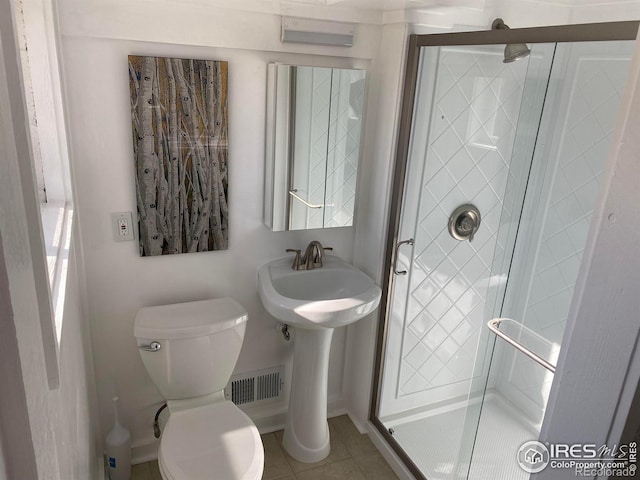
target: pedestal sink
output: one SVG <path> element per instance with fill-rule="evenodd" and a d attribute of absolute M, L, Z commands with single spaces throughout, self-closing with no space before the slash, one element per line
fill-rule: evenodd
<path fill-rule="evenodd" d="M 330 443 L 327 419 L 327 384 L 328 364 L 331 341 L 334 328 L 348 325 L 371 313 L 379 304 L 381 290 L 369 277 L 351 265 L 334 256 L 324 256 L 322 267 L 309 270 L 292 270 L 290 258 L 279 259 L 264 265 L 258 270 L 258 289 L 261 300 L 269 313 L 284 323 L 295 327 L 293 374 L 288 415 L 283 441 L 284 448 L 296 460 L 307 463 L 317 462 L 325 458 L 330 452 Z"/>

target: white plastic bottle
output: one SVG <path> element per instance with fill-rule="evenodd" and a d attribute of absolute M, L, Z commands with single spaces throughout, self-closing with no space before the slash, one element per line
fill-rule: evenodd
<path fill-rule="evenodd" d="M 123 426 L 119 422 L 117 402 L 119 397 L 113 397 L 114 407 L 114 425 L 106 438 L 107 463 L 110 480 L 129 480 L 131 473 L 131 439 L 130 432 Z"/>

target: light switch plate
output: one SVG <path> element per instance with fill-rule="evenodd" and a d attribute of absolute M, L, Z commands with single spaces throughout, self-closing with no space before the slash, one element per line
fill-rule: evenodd
<path fill-rule="evenodd" d="M 135 240 L 132 212 L 117 212 L 111 214 L 111 218 L 113 237 L 116 242 L 129 241 Z"/>

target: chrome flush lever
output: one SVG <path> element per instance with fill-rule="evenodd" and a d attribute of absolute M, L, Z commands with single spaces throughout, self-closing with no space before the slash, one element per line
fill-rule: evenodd
<path fill-rule="evenodd" d="M 412 237 L 411 239 L 405 240 L 397 243 L 395 251 L 395 255 L 393 269 L 393 273 L 396 275 L 406 275 L 407 271 L 406 270 L 400 271 L 398 271 L 397 266 L 398 259 L 399 249 L 402 245 L 411 245 L 411 247 L 414 243 L 414 239 Z"/>
<path fill-rule="evenodd" d="M 144 345 L 139 345 L 138 348 L 145 351 L 154 352 L 159 351 L 162 347 L 160 343 L 156 341 L 152 341 L 150 344 Z"/>

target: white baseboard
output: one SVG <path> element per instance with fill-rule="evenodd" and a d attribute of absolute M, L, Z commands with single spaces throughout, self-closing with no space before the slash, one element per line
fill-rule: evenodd
<path fill-rule="evenodd" d="M 350 412 L 347 412 L 348 415 L 350 419 L 358 431 L 362 434 L 367 434 L 369 431 L 368 422 L 363 422 L 355 415 Z"/>
<path fill-rule="evenodd" d="M 106 471 L 107 467 L 106 463 L 106 459 L 104 455 L 101 455 L 96 458 L 97 468 L 97 480 L 105 480 L 107 477 Z"/>
<path fill-rule="evenodd" d="M 132 457 L 132 464 L 146 463 L 147 462 L 157 460 L 158 454 L 159 440 L 155 440 L 149 443 L 133 447 L 131 451 Z"/>
<path fill-rule="evenodd" d="M 346 404 L 346 400 L 342 396 L 338 397 L 330 397 L 328 400 L 327 410 L 328 412 L 327 417 L 330 418 L 342 415 L 349 414 Z"/>

